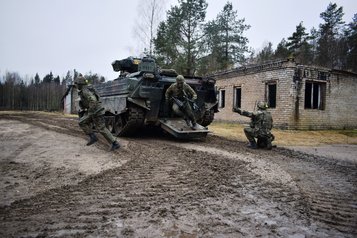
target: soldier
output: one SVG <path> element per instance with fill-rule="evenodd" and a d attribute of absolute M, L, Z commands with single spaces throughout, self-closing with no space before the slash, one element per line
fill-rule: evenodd
<path fill-rule="evenodd" d="M 197 94 L 189 85 L 185 83 L 185 78 L 181 75 L 176 76 L 176 83 L 172 84 L 167 90 L 165 94 L 166 103 L 168 108 L 170 102 L 172 105 L 172 110 L 176 115 L 183 116 L 187 124 L 190 128 L 194 130 L 198 129 L 196 119 L 189 101 L 193 101 L 197 99 Z"/>
<path fill-rule="evenodd" d="M 244 132 L 246 136 L 250 143 L 249 147 L 255 149 L 262 146 L 260 142 L 262 142 L 263 146 L 270 150 L 272 146 L 271 142 L 275 139 L 272 133 L 271 135 L 271 130 L 273 126 L 273 120 L 270 112 L 265 111 L 268 107 L 266 103 L 262 101 L 257 103 L 258 111 L 256 112 L 250 112 L 242 110 L 239 108 L 233 108 L 233 111 L 238 113 L 241 115 L 251 118 L 250 127 L 248 128 L 244 128 Z M 256 137 L 258 140 L 258 146 L 255 139 Z"/>
<path fill-rule="evenodd" d="M 99 101 L 99 97 L 93 88 L 89 86 L 87 81 L 81 74 L 77 77 L 74 82 L 74 86 L 78 89 L 78 94 L 80 98 L 79 104 L 80 108 L 79 114 L 80 116 L 79 121 L 79 125 L 84 132 L 89 136 L 89 140 L 87 146 L 91 145 L 98 141 L 97 137 L 93 131 L 92 126 L 94 124 L 96 129 L 100 132 L 109 143 L 111 143 L 111 151 L 118 149 L 120 146 L 116 139 L 105 126 L 104 115 L 104 109 L 101 105 L 101 102 Z"/>

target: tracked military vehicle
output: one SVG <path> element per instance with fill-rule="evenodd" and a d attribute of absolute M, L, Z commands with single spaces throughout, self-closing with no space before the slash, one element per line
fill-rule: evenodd
<path fill-rule="evenodd" d="M 140 129 L 149 125 L 159 126 L 166 131 L 175 137 L 184 139 L 199 138 L 205 137 L 208 132 L 207 126 L 214 120 L 214 113 L 218 111 L 215 87 L 215 80 L 211 78 L 191 77 L 185 76 L 187 82 L 196 92 L 198 97 L 196 101 L 197 106 L 197 110 L 194 111 L 197 121 L 201 126 L 196 130 L 191 129 L 182 118 L 178 118 L 173 115 L 169 108 L 165 107 L 165 93 L 168 87 L 176 81 L 177 74 L 175 70 L 171 70 L 160 69 L 156 64 L 154 59 L 147 57 L 142 59 L 130 57 L 122 60 L 117 60 L 112 63 L 113 70 L 120 73 L 119 77 L 115 80 L 100 84 L 94 86 L 101 98 L 102 104 L 105 109 L 105 114 L 106 124 L 109 130 L 116 136 L 126 136 L 138 133 Z"/>

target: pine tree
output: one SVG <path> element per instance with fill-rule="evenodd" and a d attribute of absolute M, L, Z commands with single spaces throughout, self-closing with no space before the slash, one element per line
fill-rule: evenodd
<path fill-rule="evenodd" d="M 337 7 L 337 4 L 330 3 L 327 8 L 326 11 L 321 13 L 320 16 L 324 21 L 324 23 L 320 24 L 319 28 L 320 37 L 318 41 L 317 52 L 317 61 L 320 65 L 332 68 L 340 66 L 338 57 L 339 53 L 339 40 L 341 37 L 341 33 L 340 31 L 341 27 L 344 23 L 342 20 L 343 15 L 344 15 L 342 7 Z"/>
<path fill-rule="evenodd" d="M 257 55 L 256 57 L 257 59 L 257 63 L 263 63 L 269 61 L 273 59 L 274 52 L 272 47 L 272 43 L 270 42 L 269 41 Z"/>
<path fill-rule="evenodd" d="M 251 27 L 245 24 L 245 19 L 238 19 L 237 11 L 234 11 L 232 3 L 227 2 L 223 9 L 223 11 L 218 14 L 217 19 L 218 30 L 219 37 L 222 41 L 220 47 L 222 49 L 221 56 L 222 61 L 221 64 L 222 69 L 228 68 L 230 66 L 236 63 L 241 63 L 245 61 L 244 53 L 248 52 L 248 46 L 247 48 L 248 39 L 242 35 L 245 31 Z"/>
<path fill-rule="evenodd" d="M 160 23 L 157 36 L 154 41 L 159 61 L 160 60 L 167 65 L 173 67 L 181 73 L 188 75 L 193 75 L 196 69 L 197 61 L 200 56 L 201 50 L 203 46 L 202 40 L 203 34 L 203 24 L 205 19 L 207 4 L 205 0 L 179 0 L 179 6 L 174 6 L 168 11 L 167 16 L 168 16 L 166 21 Z"/>
<path fill-rule="evenodd" d="M 39 85 L 41 80 L 37 72 L 34 79 L 36 85 Z"/>
<path fill-rule="evenodd" d="M 304 23 L 300 22 L 300 24 L 296 26 L 296 31 L 291 35 L 293 36 L 288 37 L 288 41 L 287 46 L 289 50 L 290 51 L 294 53 L 298 53 L 297 52 L 300 48 L 306 41 L 307 39 L 308 33 L 305 32 L 306 28 L 302 25 Z"/>
<path fill-rule="evenodd" d="M 347 66 L 346 68 L 353 71 L 357 73 L 357 14 L 355 14 L 353 18 L 351 23 L 348 24 L 348 27 L 346 31 L 347 33 L 347 44 L 348 48 L 347 57 Z"/>
<path fill-rule="evenodd" d="M 290 52 L 288 48 L 287 47 L 287 42 L 284 37 L 279 44 L 278 43 L 277 48 L 274 53 L 274 58 L 277 59 L 285 59 L 289 57 L 290 56 Z"/>
<path fill-rule="evenodd" d="M 300 23 L 297 27 L 296 25 L 296 30 L 292 35 L 291 37 L 288 37 L 288 41 L 289 41 L 286 46 L 287 46 L 288 50 L 292 53 L 292 55 L 299 63 L 306 64 L 311 64 L 312 62 L 313 57 L 312 48 L 308 42 L 310 38 L 308 33 L 306 33 L 306 28 L 304 27 L 302 22 L 300 22 Z"/>

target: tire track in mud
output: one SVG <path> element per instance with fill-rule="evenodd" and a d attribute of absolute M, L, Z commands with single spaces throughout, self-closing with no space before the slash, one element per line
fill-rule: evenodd
<path fill-rule="evenodd" d="M 10 207 L 2 208 L 0 215 L 3 226 L 0 230 L 3 234 L 20 236 L 31 235 L 59 236 L 63 235 L 96 236 L 114 236 L 185 237 L 204 236 L 208 237 L 241 235 L 245 236 L 294 234 L 299 233 L 304 234 L 308 221 L 304 213 L 300 195 L 295 189 L 266 181 L 250 171 L 249 162 L 237 160 L 219 158 L 215 155 L 180 148 L 154 140 L 148 142 L 142 141 L 129 143 L 131 159 L 123 166 L 89 178 L 77 185 L 50 190 L 40 195 L 13 203 Z M 16 230 L 9 228 L 16 226 Z M 252 226 L 255 230 L 252 234 Z"/>
<path fill-rule="evenodd" d="M 306 210 L 313 221 L 317 221 L 319 226 L 328 229 L 334 229 L 348 237 L 352 237 L 357 235 L 357 165 L 351 162 L 345 161 L 339 161 L 335 159 L 311 155 L 282 148 L 279 148 L 272 151 L 256 150 L 253 152 L 272 166 L 272 162 L 277 165 L 291 176 L 292 180 L 296 183 L 300 190 L 303 197 L 306 201 Z M 212 150 L 212 144 L 218 144 L 231 151 L 236 151 L 235 146 L 242 143 L 222 139 L 217 137 L 211 137 L 209 144 Z M 252 150 L 240 147 L 240 153 L 253 154 Z M 284 156 L 277 156 L 279 154 Z"/>
<path fill-rule="evenodd" d="M 298 180 L 303 192 L 309 203 L 309 210 L 312 218 L 320 222 L 326 227 L 332 227 L 344 233 L 349 234 L 357 235 L 357 165 L 346 161 L 342 163 L 328 158 L 320 158 L 305 154 L 300 154 L 297 158 L 291 157 L 288 164 L 281 163 L 288 172 Z M 291 152 L 282 150 L 284 154 Z"/>
<path fill-rule="evenodd" d="M 38 196 L 16 202 L 12 206 L 0 208 L 1 232 L 6 235 L 13 234 L 26 236 L 31 235 L 41 235 L 118 236 L 131 237 L 135 236 L 194 237 L 198 236 L 213 237 L 219 235 L 228 237 L 243 236 L 277 236 L 302 235 L 344 237 L 353 237 L 356 233 L 356 194 L 357 174 L 355 165 L 334 163 L 325 159 L 278 148 L 272 151 L 252 151 L 245 148 L 242 143 L 209 136 L 205 142 L 189 143 L 201 146 L 199 150 L 194 146 L 183 148 L 187 143 L 170 142 L 152 139 L 130 139 L 128 151 L 129 162 L 122 167 L 89 178 L 77 185 L 50 190 Z M 266 165 L 270 166 L 270 172 L 277 170 L 286 178 L 282 179 L 263 171 Z M 70 125 L 64 125 L 74 136 L 79 130 L 73 132 L 74 121 L 69 119 Z M 7 225 L 17 227 L 17 230 L 9 229 Z M 45 128 L 56 132 L 59 128 Z M 236 158 L 231 153 L 241 154 Z M 216 148 L 219 153 L 212 153 Z M 249 160 L 250 156 L 256 160 Z M 266 175 L 260 176 L 261 172 Z"/>

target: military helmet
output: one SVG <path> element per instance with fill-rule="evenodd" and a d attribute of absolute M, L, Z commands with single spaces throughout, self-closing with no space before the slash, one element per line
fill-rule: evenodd
<path fill-rule="evenodd" d="M 260 109 L 264 110 L 268 108 L 268 107 L 267 103 L 263 101 L 259 101 L 257 104 L 257 107 Z"/>
<path fill-rule="evenodd" d="M 182 82 L 181 83 L 185 82 L 185 80 L 183 76 L 182 75 L 178 75 L 176 78 L 176 82 L 178 83 Z"/>
<path fill-rule="evenodd" d="M 89 82 L 80 74 L 74 81 L 74 84 L 81 85 L 85 85 Z"/>

